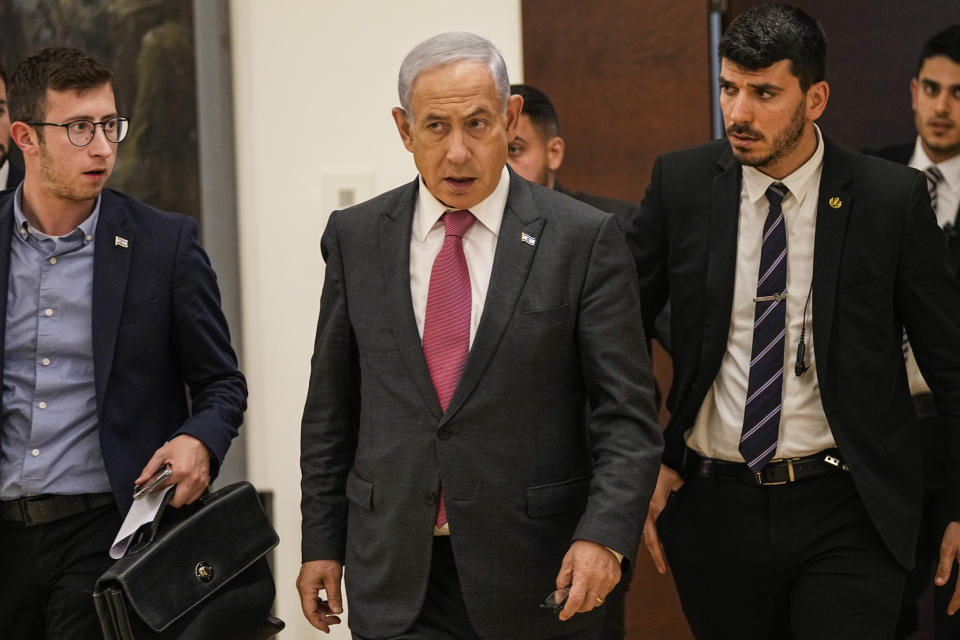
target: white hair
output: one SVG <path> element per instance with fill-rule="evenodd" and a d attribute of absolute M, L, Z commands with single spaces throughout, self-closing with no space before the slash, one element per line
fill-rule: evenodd
<path fill-rule="evenodd" d="M 456 62 L 467 60 L 474 61 L 489 67 L 501 101 L 501 109 L 505 110 L 510 91 L 510 83 L 505 63 L 502 54 L 489 40 L 468 32 L 448 32 L 433 37 L 419 44 L 408 53 L 401 64 L 398 81 L 398 92 L 401 105 L 408 118 L 412 115 L 410 102 L 412 87 L 416 79 L 422 72 Z"/>

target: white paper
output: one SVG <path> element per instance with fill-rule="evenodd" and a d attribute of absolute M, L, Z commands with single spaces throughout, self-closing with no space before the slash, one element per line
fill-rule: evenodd
<path fill-rule="evenodd" d="M 169 490 L 174 489 L 176 485 L 170 485 L 163 489 L 152 492 L 134 501 L 110 549 L 109 556 L 114 559 L 119 559 L 125 554 L 134 534 L 142 525 L 152 522 L 155 518 L 163 502 L 164 497 Z"/>

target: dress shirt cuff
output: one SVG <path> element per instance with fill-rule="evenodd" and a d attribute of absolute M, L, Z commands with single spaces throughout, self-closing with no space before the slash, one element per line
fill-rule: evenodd
<path fill-rule="evenodd" d="M 624 557 L 622 553 L 620 553 L 609 547 L 603 547 L 606 549 L 616 558 L 618 564 L 621 564 Z"/>

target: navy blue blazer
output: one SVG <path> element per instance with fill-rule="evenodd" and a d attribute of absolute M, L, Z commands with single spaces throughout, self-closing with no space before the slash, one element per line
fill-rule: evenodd
<path fill-rule="evenodd" d="M 133 483 L 156 449 L 176 435 L 188 434 L 202 441 L 211 453 L 211 468 L 215 473 L 240 425 L 246 405 L 246 383 L 238 368 L 212 267 L 198 240 L 198 225 L 187 216 L 159 211 L 109 188 L 103 192 L 95 240 L 92 317 L 95 382 L 100 441 L 106 468 L 120 511 L 125 514 L 132 502 Z M 13 216 L 13 190 L 0 194 L 0 355 L 4 352 L 5 328 Z"/>

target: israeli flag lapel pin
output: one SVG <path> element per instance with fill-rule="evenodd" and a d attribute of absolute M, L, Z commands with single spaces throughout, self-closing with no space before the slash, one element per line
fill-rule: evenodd
<path fill-rule="evenodd" d="M 526 244 L 530 246 L 535 246 L 536 242 L 536 238 L 530 235 L 525 232 L 521 232 L 521 241 Z"/>
<path fill-rule="evenodd" d="M 123 248 L 129 248 L 129 242 L 127 239 L 120 236 L 115 236 L 115 246 L 119 246 Z"/>

